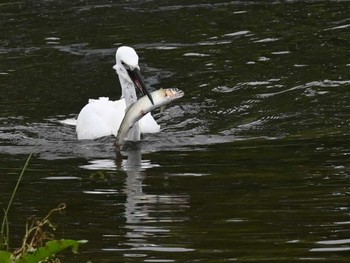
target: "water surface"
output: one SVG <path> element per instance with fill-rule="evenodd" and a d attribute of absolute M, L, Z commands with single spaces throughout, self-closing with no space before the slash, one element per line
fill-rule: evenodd
<path fill-rule="evenodd" d="M 43 215 L 63 201 L 68 207 L 64 215 L 55 217 L 57 238 L 89 239 L 76 256 L 65 254 L 63 262 L 231 262 L 348 262 L 350 249 L 349 174 L 350 135 L 349 118 L 350 84 L 349 69 L 350 5 L 345 1 L 128 1 L 76 1 L 45 1 L 5 2 L 0 5 L 0 107 L 0 172 L 1 206 L 5 206 L 28 154 L 34 153 L 10 214 L 13 247 L 19 246 L 27 217 Z M 77 141 L 73 127 L 61 124 L 61 120 L 75 118 L 88 99 L 106 95 L 114 100 L 120 98 L 120 86 L 113 70 L 115 50 L 121 45 L 133 45 L 140 57 L 140 67 L 150 89 L 174 87 L 184 90 L 186 96 L 168 107 L 164 113 L 154 112 L 154 116 L 162 127 L 161 133 L 144 136 L 141 142 L 127 147 L 122 160 L 116 158 L 112 137 L 89 141 Z"/>

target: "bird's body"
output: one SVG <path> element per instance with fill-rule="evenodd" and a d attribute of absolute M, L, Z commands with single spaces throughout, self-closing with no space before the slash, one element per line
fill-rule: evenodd
<path fill-rule="evenodd" d="M 105 97 L 102 97 L 98 99 L 90 99 L 88 104 L 83 107 L 78 116 L 76 125 L 76 130 L 78 139 L 94 139 L 105 136 L 112 135 L 116 136 L 121 122 L 125 114 L 125 110 L 137 100 L 135 88 L 139 89 L 141 93 L 148 96 L 153 103 L 152 99 L 147 90 L 139 72 L 138 56 L 133 48 L 129 47 L 123 46 L 118 48 L 116 55 L 116 65 L 113 67 L 118 75 L 122 90 L 122 97 L 120 100 L 112 101 Z M 159 132 L 160 127 L 150 114 L 146 114 L 139 122 L 135 123 L 128 136 L 128 140 L 136 141 L 140 139 L 140 133 L 152 133 Z"/>
<path fill-rule="evenodd" d="M 100 137 L 112 135 L 117 136 L 118 130 L 123 119 L 125 114 L 126 106 L 125 99 L 113 101 L 106 97 L 101 97 L 98 99 L 90 99 L 88 104 L 84 106 L 84 107 L 79 114 L 76 125 L 76 129 L 77 135 L 79 140 L 86 139 L 95 139 Z M 160 131 L 160 125 L 158 125 L 150 113 L 148 113 L 139 121 L 140 131 L 142 133 L 155 133 Z"/>

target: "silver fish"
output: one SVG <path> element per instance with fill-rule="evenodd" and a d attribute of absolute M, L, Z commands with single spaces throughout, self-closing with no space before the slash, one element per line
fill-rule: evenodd
<path fill-rule="evenodd" d="M 153 99 L 153 104 L 147 96 L 142 97 L 133 104 L 127 109 L 124 117 L 118 131 L 117 137 L 115 142 L 115 146 L 119 149 L 127 135 L 129 131 L 135 123 L 141 119 L 144 115 L 153 110 L 160 107 L 165 105 L 175 100 L 184 96 L 184 91 L 174 88 L 170 89 L 160 89 L 155 91 L 150 94 Z"/>

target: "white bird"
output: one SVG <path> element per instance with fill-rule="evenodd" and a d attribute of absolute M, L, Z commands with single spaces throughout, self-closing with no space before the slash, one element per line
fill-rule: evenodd
<path fill-rule="evenodd" d="M 139 57 L 133 48 L 125 46 L 118 47 L 116 54 L 116 63 L 113 67 L 118 75 L 122 91 L 122 95 L 120 100 L 112 101 L 105 97 L 101 97 L 98 99 L 90 99 L 87 105 L 83 107 L 78 116 L 76 124 L 76 130 L 78 139 L 93 139 L 105 136 L 112 135 L 117 136 L 118 130 L 125 114 L 125 110 L 137 100 L 135 88 L 137 88 L 143 95 L 147 95 L 153 104 L 152 98 L 148 92 L 142 79 L 138 62 Z M 160 127 L 156 122 L 150 113 L 147 113 L 140 121 L 136 123 L 130 131 L 127 139 L 134 141 L 140 140 L 140 133 L 155 133 L 160 131 Z"/>

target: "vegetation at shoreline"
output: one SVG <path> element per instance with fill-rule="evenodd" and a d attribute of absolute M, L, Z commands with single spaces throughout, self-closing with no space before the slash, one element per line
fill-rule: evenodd
<path fill-rule="evenodd" d="M 1 225 L 0 234 L 0 263 L 36 263 L 40 262 L 44 263 L 53 262 L 60 262 L 60 259 L 55 255 L 58 253 L 71 247 L 72 253 L 77 253 L 78 246 L 87 242 L 86 240 L 58 239 L 54 239 L 54 234 L 50 233 L 56 229 L 51 220 L 52 215 L 58 213 L 62 213 L 66 206 L 66 204 L 62 203 L 52 210 L 43 218 L 29 220 L 26 224 L 24 238 L 23 236 L 21 247 L 10 252 L 9 221 L 8 214 L 13 202 L 15 195 L 18 190 L 19 185 L 27 168 L 32 155 L 30 154 L 27 159 L 17 181 L 16 185 L 9 201 L 6 209 L 4 209 L 4 214 Z"/>

